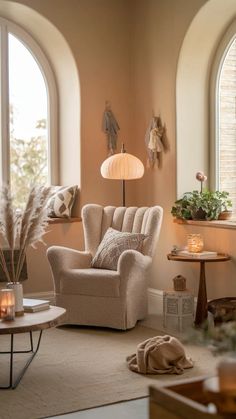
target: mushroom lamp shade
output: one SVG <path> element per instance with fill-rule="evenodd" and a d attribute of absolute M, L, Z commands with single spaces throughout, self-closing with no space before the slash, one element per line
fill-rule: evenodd
<path fill-rule="evenodd" d="M 114 155 L 113 155 L 106 159 L 102 164 L 101 169 L 101 173 L 104 178 L 111 179 L 128 180 L 141 178 L 144 173 L 144 167 L 142 162 L 136 157 L 128 153 L 119 153 Z"/>
<path fill-rule="evenodd" d="M 123 151 L 123 152 L 115 154 L 109 157 L 102 163 L 101 168 L 101 175 L 107 179 L 111 179 L 122 180 L 123 200 L 123 206 L 125 206 L 125 180 L 129 180 L 141 178 L 144 173 L 144 166 L 142 162 L 136 157 L 130 154 Z"/>

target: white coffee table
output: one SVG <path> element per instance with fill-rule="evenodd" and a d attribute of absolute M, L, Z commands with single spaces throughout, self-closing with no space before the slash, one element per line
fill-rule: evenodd
<path fill-rule="evenodd" d="M 66 310 L 63 308 L 54 306 L 50 306 L 48 310 L 43 311 L 34 313 L 24 313 L 24 315 L 20 317 L 16 317 L 13 321 L 6 321 L 0 320 L 0 335 L 10 335 L 10 351 L 0 352 L 0 354 L 10 354 L 10 360 L 9 385 L 5 386 L 0 386 L 0 389 L 15 389 L 19 383 L 31 362 L 35 356 L 38 351 L 40 344 L 43 330 L 49 328 L 57 326 L 60 322 L 60 318 L 65 314 Z M 30 337 L 30 349 L 24 351 L 20 351 L 14 350 L 14 335 L 19 333 L 29 333 Z M 18 354 L 21 353 L 29 353 L 31 354 L 25 365 L 13 382 L 13 368 L 14 354 Z M 32 333 L 36 331 L 40 332 L 39 333 L 37 344 L 35 350 L 34 347 L 33 338 Z"/>

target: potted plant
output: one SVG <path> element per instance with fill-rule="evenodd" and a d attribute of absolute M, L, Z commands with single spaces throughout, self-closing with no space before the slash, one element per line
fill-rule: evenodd
<path fill-rule="evenodd" d="M 201 191 L 194 190 L 194 191 L 185 193 L 181 199 L 177 200 L 172 208 L 171 212 L 174 217 L 189 220 L 217 220 L 222 211 L 226 211 L 230 207 L 232 206 L 232 202 L 229 197 L 229 193 L 225 191 L 211 191 L 207 190 Z"/>
<path fill-rule="evenodd" d="M 43 187 L 35 187 L 31 189 L 24 211 L 20 212 L 15 209 L 11 195 L 8 188 L 4 187 L 1 192 L 0 199 L 0 265 L 5 276 L 8 288 L 14 288 L 16 304 L 15 310 L 18 315 L 23 314 L 23 300 L 22 285 L 19 281 L 26 257 L 26 251 L 29 246 L 34 246 L 36 242 L 41 241 L 47 225 L 48 218 L 47 203 L 51 192 L 51 188 Z"/>

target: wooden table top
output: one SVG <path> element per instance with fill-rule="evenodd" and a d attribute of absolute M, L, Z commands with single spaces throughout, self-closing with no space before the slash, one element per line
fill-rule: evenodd
<path fill-rule="evenodd" d="M 0 320 L 0 335 L 3 334 L 23 333 L 33 331 L 37 331 L 57 326 L 59 323 L 59 319 L 65 314 L 66 310 L 63 308 L 55 306 L 50 306 L 50 308 L 39 312 L 31 313 L 24 313 L 24 315 L 19 317 L 15 317 L 15 319 L 11 321 Z"/>
<path fill-rule="evenodd" d="M 225 254 L 220 254 L 220 253 L 215 256 L 211 257 L 200 257 L 184 256 L 169 254 L 167 256 L 168 260 L 176 261 L 189 262 L 219 262 L 228 261 L 232 258 L 229 255 Z"/>

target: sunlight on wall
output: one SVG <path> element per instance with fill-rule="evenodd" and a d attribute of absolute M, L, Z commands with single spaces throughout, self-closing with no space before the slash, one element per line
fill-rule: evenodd
<path fill-rule="evenodd" d="M 235 14 L 235 0 L 228 0 L 226 4 L 220 0 L 210 0 L 202 7 L 192 22 L 188 30 L 181 48 L 178 64 L 176 84 L 177 130 L 177 197 L 181 197 L 183 193 L 197 188 L 197 184 L 195 178 L 195 173 L 200 170 L 209 175 L 210 175 L 209 158 L 209 82 L 211 65 L 217 44 Z"/>

